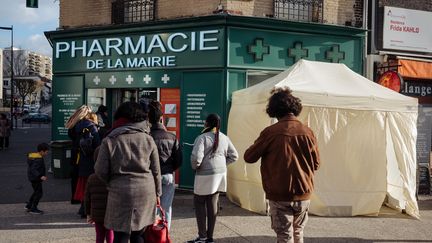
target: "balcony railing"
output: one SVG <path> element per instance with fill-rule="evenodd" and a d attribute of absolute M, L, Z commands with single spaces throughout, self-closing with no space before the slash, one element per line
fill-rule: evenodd
<path fill-rule="evenodd" d="M 323 23 L 323 0 L 274 0 L 274 17 L 276 18 L 290 20 L 294 21 L 313 22 L 318 22 Z"/>
<path fill-rule="evenodd" d="M 155 19 L 155 0 L 117 0 L 112 3 L 112 23 L 116 24 L 131 23 L 140 22 L 151 21 Z"/>

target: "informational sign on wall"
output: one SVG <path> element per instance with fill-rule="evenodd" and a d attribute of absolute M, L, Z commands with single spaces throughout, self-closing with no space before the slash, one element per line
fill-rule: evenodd
<path fill-rule="evenodd" d="M 180 139 L 180 88 L 160 88 L 160 101 L 162 105 L 162 109 L 164 121 L 164 125 L 166 126 L 167 130 L 173 133 L 177 136 L 177 139 Z"/>
<path fill-rule="evenodd" d="M 84 103 L 83 90 L 83 77 L 79 76 L 72 77 L 56 77 L 53 81 L 53 110 L 57 113 L 53 117 L 52 130 L 52 134 L 53 140 L 67 140 L 69 139 L 67 131 L 65 124 L 69 118 L 75 111 L 76 109 Z"/>
<path fill-rule="evenodd" d="M 422 52 L 432 52 L 432 32 L 429 24 L 432 23 L 432 13 L 430 12 L 415 10 L 391 7 L 385 6 L 384 11 L 383 38 L 383 48 L 388 49 Z"/>
<path fill-rule="evenodd" d="M 207 72 L 203 71 L 201 72 L 192 72 L 184 74 L 184 80 L 181 95 L 181 103 L 182 113 L 181 121 L 182 133 L 181 140 L 183 144 L 183 161 L 189 161 L 195 138 L 200 135 L 204 127 L 204 122 L 207 116 L 212 113 L 217 113 L 221 117 L 222 121 L 226 121 L 224 118 L 224 93 L 223 72 L 211 71 Z M 190 166 L 190 163 L 183 163 L 183 165 L 180 169 L 180 183 L 182 187 L 193 187 L 194 178 L 193 171 Z"/>

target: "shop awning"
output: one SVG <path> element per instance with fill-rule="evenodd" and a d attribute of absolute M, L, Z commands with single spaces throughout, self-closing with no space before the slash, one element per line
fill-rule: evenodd
<path fill-rule="evenodd" d="M 398 59 L 398 64 L 400 65 L 398 69 L 399 74 L 403 76 L 403 77 L 421 79 L 432 79 L 432 62 L 425 62 L 412 60 Z"/>

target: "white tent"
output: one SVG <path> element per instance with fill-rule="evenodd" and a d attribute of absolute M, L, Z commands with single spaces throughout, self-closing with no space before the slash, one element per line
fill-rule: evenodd
<path fill-rule="evenodd" d="M 303 109 L 299 119 L 311 127 L 317 137 L 322 163 L 315 177 L 315 191 L 312 197 L 310 212 L 315 215 L 330 216 L 377 215 L 383 203 L 393 208 L 405 211 L 414 217 L 420 217 L 415 195 L 416 189 L 416 123 L 418 111 L 417 99 L 404 96 L 377 84 L 352 71 L 343 64 L 335 64 L 301 60 L 287 70 L 254 86 L 233 93 L 231 109 L 228 124 L 228 134 L 239 152 L 240 158 L 238 162 L 229 166 L 227 194 L 230 200 L 246 209 L 263 214 L 267 213 L 267 204 L 261 182 L 260 169 L 260 162 L 253 164 L 246 164 L 242 158 L 245 150 L 252 144 L 262 130 L 273 122 L 264 111 L 272 88 L 288 86 L 293 90 L 293 94 L 302 100 Z"/>

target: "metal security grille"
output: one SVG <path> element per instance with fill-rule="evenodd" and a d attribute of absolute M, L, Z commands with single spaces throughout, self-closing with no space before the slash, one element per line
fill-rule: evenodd
<path fill-rule="evenodd" d="M 150 21 L 154 20 L 155 10 L 155 0 L 118 0 L 112 3 L 112 21 L 114 24 L 129 23 Z"/>
<path fill-rule="evenodd" d="M 274 14 L 275 18 L 291 20 L 295 21 L 314 22 L 323 22 L 323 0 L 274 0 Z"/>

